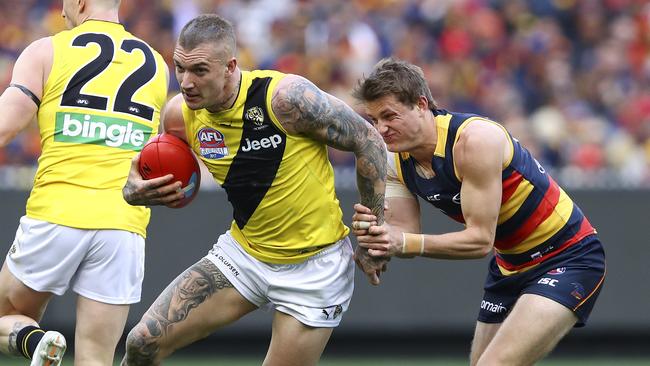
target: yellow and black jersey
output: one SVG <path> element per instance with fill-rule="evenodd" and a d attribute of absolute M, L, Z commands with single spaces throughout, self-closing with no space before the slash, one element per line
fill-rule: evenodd
<path fill-rule="evenodd" d="M 306 137 L 288 134 L 278 121 L 271 108 L 271 96 L 276 85 L 285 75 L 275 71 L 258 70 L 249 72 L 243 70 L 239 93 L 232 108 L 214 114 L 206 110 L 191 111 L 183 102 L 183 112 L 188 140 L 193 149 L 226 192 L 233 209 L 232 234 L 248 253 L 262 261 L 273 263 L 294 263 L 299 262 L 346 236 L 350 230 L 342 223 L 342 213 L 335 192 L 333 170 L 328 158 L 326 145 Z"/>
<path fill-rule="evenodd" d="M 27 203 L 27 216 L 54 223 L 82 229 L 123 229 L 145 236 L 149 217 L 149 208 L 128 205 L 123 199 L 121 190 L 127 178 L 132 158 L 158 129 L 161 108 L 167 99 L 167 67 L 160 55 L 147 44 L 124 30 L 121 24 L 103 21 L 89 20 L 71 30 L 61 32 L 53 36 L 53 62 L 51 72 L 44 86 L 42 102 L 38 111 L 38 119 L 42 149 L 32 191 Z"/>
<path fill-rule="evenodd" d="M 504 166 L 502 174 L 502 196 L 496 231 L 495 246 L 496 262 L 504 276 L 524 271 L 556 255 L 587 236 L 595 233 L 594 229 L 578 207 L 550 176 L 534 157 L 515 139 L 504 129 L 513 147 L 513 154 Z M 475 115 L 448 112 L 444 110 L 434 110 L 438 136 L 432 164 L 435 175 L 432 179 L 423 178 L 416 173 L 416 161 L 406 153 L 393 154 L 396 164 L 398 177 L 410 191 L 437 207 L 448 216 L 459 222 L 464 223 L 460 194 L 461 182 L 455 169 L 454 163 L 453 148 L 462 130 L 470 121 L 479 119 L 488 123 L 496 123 Z"/>

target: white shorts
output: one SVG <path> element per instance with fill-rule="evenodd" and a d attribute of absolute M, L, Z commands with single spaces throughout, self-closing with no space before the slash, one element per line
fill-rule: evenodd
<path fill-rule="evenodd" d="M 71 285 L 73 291 L 87 298 L 109 304 L 129 304 L 139 302 L 144 274 L 144 238 L 137 234 L 122 230 L 90 230 L 73 228 L 30 218 L 23 216 L 20 220 L 15 239 L 6 258 L 6 262 L 11 273 L 27 286 L 39 292 L 50 292 L 61 296 Z"/>
<path fill-rule="evenodd" d="M 220 236 L 206 258 L 213 262 L 239 292 L 248 300 L 259 307 L 270 303 L 276 310 L 292 316 L 304 324 L 314 327 L 336 327 L 340 323 L 342 315 L 348 308 L 354 288 L 354 265 L 352 248 L 349 238 L 345 238 L 298 264 L 272 264 L 259 261 L 247 253 L 228 232 Z"/>

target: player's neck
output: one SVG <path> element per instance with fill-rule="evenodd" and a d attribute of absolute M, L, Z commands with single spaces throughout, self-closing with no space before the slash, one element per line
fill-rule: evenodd
<path fill-rule="evenodd" d="M 418 136 L 420 141 L 416 144 L 414 148 L 407 152 L 414 157 L 420 164 L 426 167 L 431 165 L 431 161 L 435 153 L 438 135 L 435 117 L 432 112 L 426 115 L 422 127 L 421 132 Z"/>
<path fill-rule="evenodd" d="M 224 93 L 229 96 L 221 103 L 212 107 L 205 108 L 210 112 L 215 113 L 233 108 L 238 96 L 240 91 L 242 75 L 241 70 L 237 67 L 233 74 L 232 81 L 237 80 L 229 84 L 224 88 Z"/>
<path fill-rule="evenodd" d="M 227 100 L 225 104 L 227 107 L 229 109 L 233 107 L 238 97 L 240 90 L 242 79 L 242 74 L 241 70 L 237 67 L 233 76 L 236 81 L 233 85 L 229 99 Z"/>
<path fill-rule="evenodd" d="M 92 20 L 104 21 L 108 22 L 119 23 L 119 19 L 118 12 L 114 10 L 94 10 L 93 12 L 83 15 L 80 24 Z"/>

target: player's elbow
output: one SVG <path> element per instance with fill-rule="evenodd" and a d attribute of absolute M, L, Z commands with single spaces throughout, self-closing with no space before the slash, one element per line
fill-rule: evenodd
<path fill-rule="evenodd" d="M 478 259 L 483 258 L 491 254 L 493 250 L 493 246 L 492 241 L 485 241 L 487 242 L 480 243 L 478 248 L 477 249 L 476 254 L 476 258 Z"/>
<path fill-rule="evenodd" d="M 479 244 L 478 252 L 479 258 L 483 258 L 489 255 L 493 252 L 494 241 L 495 239 L 495 232 L 491 230 L 487 230 L 482 233 L 478 242 Z"/>
<path fill-rule="evenodd" d="M 492 245 L 485 243 L 474 241 L 472 245 L 465 250 L 462 257 L 464 259 L 480 259 L 485 257 L 492 253 Z"/>
<path fill-rule="evenodd" d="M 477 227 L 467 227 L 467 231 L 469 242 L 472 245 L 468 247 L 468 251 L 472 259 L 478 259 L 483 258 L 487 256 L 492 253 L 493 249 L 495 236 L 494 231 L 485 228 Z"/>

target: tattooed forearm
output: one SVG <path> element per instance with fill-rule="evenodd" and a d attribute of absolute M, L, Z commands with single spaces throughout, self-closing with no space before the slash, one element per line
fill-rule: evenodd
<path fill-rule="evenodd" d="M 122 190 L 124 200 L 131 205 L 136 206 L 145 206 L 162 205 L 172 200 L 172 199 L 165 196 L 167 193 L 160 189 L 155 189 L 145 190 L 129 180 L 128 179 Z"/>
<path fill-rule="evenodd" d="M 374 129 L 369 129 L 376 135 L 373 139 L 370 135 L 363 149 L 356 153 L 357 184 L 360 194 L 360 203 L 371 209 L 376 217 L 378 225 L 384 224 L 384 198 L 386 174 L 386 153 L 383 142 Z"/>
<path fill-rule="evenodd" d="M 141 205 L 145 203 L 140 200 L 137 200 L 135 196 L 136 186 L 128 180 L 122 190 L 124 200 L 131 205 Z"/>
<path fill-rule="evenodd" d="M 386 168 L 386 160 L 384 144 L 379 133 L 347 105 L 341 101 L 323 92 L 306 79 L 288 75 L 288 80 L 283 80 L 275 90 L 272 100 L 272 108 L 282 125 L 290 132 L 301 133 L 335 148 L 342 150 L 354 152 L 357 160 L 357 182 L 361 197 L 361 203 L 370 208 L 377 217 L 379 224 L 383 223 L 383 214 Z"/>

